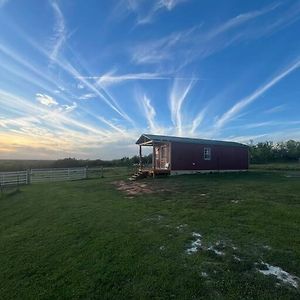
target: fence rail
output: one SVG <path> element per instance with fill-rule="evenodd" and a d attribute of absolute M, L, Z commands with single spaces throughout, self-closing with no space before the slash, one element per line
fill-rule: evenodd
<path fill-rule="evenodd" d="M 65 169 L 34 169 L 30 170 L 30 183 L 45 182 L 67 181 L 83 179 L 87 178 L 87 169 L 85 168 L 67 168 Z"/>
<path fill-rule="evenodd" d="M 2 186 L 21 185 L 28 184 L 28 172 L 26 171 L 20 171 L 16 172 L 1 172 L 0 175 L 0 184 L 1 188 Z"/>

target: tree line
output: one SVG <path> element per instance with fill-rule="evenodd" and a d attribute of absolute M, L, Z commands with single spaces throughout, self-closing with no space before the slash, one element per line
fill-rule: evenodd
<path fill-rule="evenodd" d="M 299 161 L 300 157 L 300 142 L 292 140 L 288 140 L 290 141 L 275 143 L 271 141 L 262 142 L 255 144 L 250 141 L 249 147 L 250 155 L 250 163 L 259 163 L 282 162 L 294 162 Z"/>
<path fill-rule="evenodd" d="M 139 156 L 136 155 L 132 157 L 124 157 L 120 159 L 108 160 L 94 159 L 96 160 L 85 159 L 67 158 L 55 160 L 0 160 L 0 172 L 11 171 L 17 171 L 30 169 L 49 168 L 60 168 L 83 167 L 121 167 L 130 167 L 139 164 Z M 145 165 L 151 164 L 152 160 L 152 155 L 151 154 L 142 157 L 142 163 Z"/>
<path fill-rule="evenodd" d="M 57 168 L 72 167 L 85 167 L 83 166 L 92 167 L 102 166 L 105 167 L 130 166 L 132 166 L 138 164 L 139 164 L 139 156 L 136 155 L 132 157 L 124 157 L 120 159 L 108 160 L 103 160 L 99 159 L 93 160 L 80 160 L 73 158 L 67 158 L 58 160 L 53 162 L 53 167 Z M 143 165 L 151 164 L 152 162 L 152 154 L 147 155 L 142 157 L 142 161 Z"/>

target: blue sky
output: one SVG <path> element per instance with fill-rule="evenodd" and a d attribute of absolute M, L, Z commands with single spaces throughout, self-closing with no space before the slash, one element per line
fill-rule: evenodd
<path fill-rule="evenodd" d="M 75 0 L 0 0 L 0 158 L 26 158 L 49 159 L 66 157 L 111 159 L 136 154 L 137 149 L 134 143 L 141 133 L 149 133 L 231 140 L 247 143 L 251 140 L 255 142 L 268 140 L 279 141 L 300 138 L 300 1 L 288 0 L 283 1 L 197 0 Z"/>

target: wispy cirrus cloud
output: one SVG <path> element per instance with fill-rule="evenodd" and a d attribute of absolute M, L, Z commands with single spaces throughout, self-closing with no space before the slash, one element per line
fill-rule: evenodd
<path fill-rule="evenodd" d="M 124 129 L 121 128 L 115 124 L 111 121 L 106 119 L 106 118 L 100 116 L 96 118 L 99 120 L 110 127 L 111 128 L 118 132 L 123 134 L 124 135 L 126 133 Z"/>
<path fill-rule="evenodd" d="M 174 8 L 178 5 L 185 2 L 189 1 L 191 0 L 159 0 L 158 2 L 158 6 L 164 7 L 168 10 L 172 10 Z"/>
<path fill-rule="evenodd" d="M 76 102 L 73 102 L 72 105 L 67 105 L 69 104 L 62 105 L 60 109 L 61 109 L 61 111 L 69 113 L 70 112 L 74 111 L 78 106 Z"/>
<path fill-rule="evenodd" d="M 176 131 L 178 135 L 182 135 L 182 107 L 185 101 L 187 96 L 196 82 L 196 80 L 183 80 L 175 79 L 169 95 L 169 103 L 171 115 L 171 118 L 172 122 L 176 129 Z"/>
<path fill-rule="evenodd" d="M 52 107 L 50 106 L 57 106 L 58 104 L 58 102 L 52 97 L 48 95 L 44 94 L 37 93 L 36 96 L 36 100 L 40 103 L 46 106 Z"/>
<path fill-rule="evenodd" d="M 9 48 L 0 45 L 0 51 L 9 56 L 14 62 L 23 67 L 26 71 L 20 73 L 20 71 L 15 71 L 11 64 L 10 67 L 6 69 L 6 71 L 13 74 L 14 76 L 19 77 L 23 80 L 30 82 L 31 85 L 43 90 L 43 93 L 36 93 L 36 100 L 40 103 L 44 105 L 52 108 L 51 113 L 53 114 L 57 112 L 64 113 L 68 113 L 78 108 L 83 112 L 92 118 L 99 117 L 99 114 L 95 115 L 95 113 L 79 105 L 75 102 L 69 99 L 69 93 L 65 96 L 66 88 L 44 73 L 34 66 L 31 62 L 24 59 L 17 53 L 16 53 Z M 56 91 L 60 91 L 57 96 L 60 100 L 64 100 L 67 104 L 59 105 L 57 99 L 52 97 L 47 94 L 53 92 L 57 95 Z M 34 74 L 38 75 L 39 80 L 35 80 L 32 76 L 31 72 Z M 17 111 L 18 105 L 10 108 L 11 111 Z M 53 90 L 50 84 L 48 87 L 48 83 L 52 84 L 59 90 Z M 70 98 L 81 98 L 70 94 L 72 97 Z M 8 108 L 8 105 L 3 105 L 2 108 Z M 88 98 L 90 97 L 87 93 L 84 98 Z M 98 95 L 93 94 L 94 98 Z M 2 64 L 2 68 L 5 66 Z"/>
<path fill-rule="evenodd" d="M 117 113 L 123 118 L 132 124 L 134 124 L 133 120 L 122 110 L 117 102 L 111 94 L 106 90 L 102 87 L 97 86 L 86 79 L 85 78 L 72 64 L 67 61 L 61 60 L 57 60 L 56 58 L 55 62 L 58 66 L 71 75 L 74 79 L 78 79 L 83 86 L 91 91 L 91 92 L 96 94 L 98 100 L 99 98 L 102 100 L 113 110 Z"/>
<path fill-rule="evenodd" d="M 225 32 L 227 32 L 248 22 L 256 18 L 264 15 L 274 10 L 280 6 L 282 4 L 279 2 L 271 4 L 265 7 L 260 10 L 251 11 L 246 13 L 244 13 L 230 19 L 221 25 L 211 29 L 207 34 L 207 38 L 209 39 L 217 36 Z"/>
<path fill-rule="evenodd" d="M 84 94 L 78 97 L 78 99 L 83 100 L 93 99 L 94 98 L 98 96 L 94 93 L 87 93 L 85 94 Z"/>
<path fill-rule="evenodd" d="M 300 18 L 300 5 L 299 3 L 287 8 L 284 12 L 280 14 L 280 20 L 278 19 L 277 12 L 278 8 L 284 5 L 280 1 L 259 9 L 240 14 L 228 20 L 214 26 L 207 28 L 202 24 L 195 26 L 191 28 L 172 33 L 159 39 L 144 41 L 131 48 L 130 51 L 132 62 L 139 64 L 165 64 L 174 66 L 174 69 L 181 69 L 197 59 L 204 59 L 234 44 L 247 40 L 260 38 L 265 35 L 273 33 L 282 29 L 296 21 Z M 271 15 L 267 25 L 262 17 L 268 14 Z"/>
<path fill-rule="evenodd" d="M 300 17 L 300 2 L 298 1 L 294 1 L 293 4 L 288 7 L 285 11 L 281 12 L 277 15 L 277 18 L 272 21 L 265 24 L 260 29 L 260 30 L 255 32 L 255 36 L 253 37 L 258 38 L 264 36 L 273 34 L 275 32 L 285 28 L 289 26 L 298 21 L 299 21 Z M 284 2 L 278 3 L 281 5 L 289 5 L 288 1 Z"/>
<path fill-rule="evenodd" d="M 300 125 L 300 121 L 266 121 L 262 122 L 252 123 L 242 126 L 242 127 L 248 129 L 263 127 L 280 126 L 281 126 Z M 240 127 L 241 129 L 241 126 Z"/>
<path fill-rule="evenodd" d="M 143 25 L 148 24 L 153 22 L 157 14 L 163 11 L 170 11 L 180 4 L 190 1 L 191 0 L 154 0 L 150 1 L 136 0 L 120 0 L 118 5 L 116 9 L 123 17 L 127 15 L 134 14 L 136 17 L 136 25 Z M 116 15 L 116 10 L 113 14 Z"/>
<path fill-rule="evenodd" d="M 49 56 L 51 60 L 55 60 L 57 57 L 62 47 L 66 40 L 66 31 L 65 20 L 62 12 L 58 4 L 55 0 L 51 0 L 50 3 L 54 13 L 55 19 L 54 31 L 54 35 L 51 39 L 51 48 L 52 48 Z"/>
<path fill-rule="evenodd" d="M 149 128 L 151 132 L 157 132 L 158 128 L 155 121 L 156 112 L 153 106 L 152 106 L 150 98 L 149 98 L 145 95 L 143 95 L 142 99 L 142 103 L 145 115 Z"/>
<path fill-rule="evenodd" d="M 282 141 L 286 141 L 290 139 L 296 140 L 300 140 L 300 130 L 299 125 L 298 127 L 290 128 L 291 129 L 265 131 L 265 132 L 260 134 L 238 135 L 234 135 L 224 136 L 223 139 L 226 140 L 234 141 L 243 143 L 248 144 L 251 142 L 263 142 L 267 140 L 275 141 L 279 142 Z"/>
<path fill-rule="evenodd" d="M 193 27 L 184 31 L 175 32 L 165 37 L 151 41 L 147 41 L 140 43 L 130 50 L 132 62 L 139 64 L 153 64 L 160 63 L 163 61 L 172 61 L 174 58 L 175 53 L 179 55 L 186 53 L 186 49 L 178 48 L 181 47 L 188 46 L 190 45 L 193 34 L 197 31 L 198 27 Z"/>
<path fill-rule="evenodd" d="M 32 116 L 32 115 L 41 120 L 47 121 L 47 123 L 58 130 L 64 130 L 67 126 L 72 126 L 78 130 L 87 131 L 97 134 L 100 136 L 105 136 L 105 132 L 100 129 L 89 125 L 63 113 L 59 108 L 58 110 L 56 105 L 54 108 L 56 109 L 49 109 L 49 107 L 45 105 L 41 106 L 21 97 L 0 89 L 0 105 L 4 107 L 9 111 L 15 115 L 22 116 L 26 115 Z"/>
<path fill-rule="evenodd" d="M 207 111 L 207 107 L 203 109 L 196 115 L 197 116 L 193 119 L 191 128 L 190 133 L 192 134 L 196 133 L 195 132 L 201 124 L 203 121 L 205 117 Z"/>
<path fill-rule="evenodd" d="M 99 76 L 90 76 L 78 77 L 78 79 L 84 79 L 93 80 L 97 83 L 96 84 L 103 88 L 103 87 L 107 87 L 112 86 L 117 84 L 126 83 L 132 81 L 145 81 L 168 80 L 172 80 L 177 79 L 188 80 L 195 79 L 200 80 L 200 78 L 199 77 L 191 76 L 193 77 L 185 76 L 179 76 L 175 74 L 167 74 L 158 72 L 148 73 L 147 72 L 143 73 L 134 73 L 120 74 L 116 74 L 114 70 Z"/>
<path fill-rule="evenodd" d="M 114 72 L 111 72 L 98 77 L 93 77 L 93 79 L 95 79 L 97 84 L 103 86 L 108 86 L 120 83 L 131 81 L 152 80 L 167 80 L 171 78 L 158 73 L 132 73 L 117 75 L 114 74 Z"/>
<path fill-rule="evenodd" d="M 286 106 L 287 105 L 281 104 L 283 105 L 278 105 L 268 109 L 264 112 L 267 114 L 271 114 L 280 112 L 284 110 L 285 110 Z"/>
<path fill-rule="evenodd" d="M 105 103 L 115 112 L 120 115 L 123 119 L 129 123 L 134 127 L 135 125 L 134 121 L 128 115 L 120 106 L 117 101 L 112 95 L 106 88 L 89 81 L 80 72 L 71 62 L 62 57 L 53 56 L 48 50 L 43 47 L 36 41 L 32 37 L 27 34 L 20 28 L 13 24 L 14 28 L 23 39 L 47 58 L 52 60 L 52 63 L 55 63 L 57 67 L 58 67 L 69 75 L 75 80 L 78 81 L 77 84 L 81 88 L 83 87 L 92 93 L 97 95 L 96 99 L 98 100 L 101 99 Z M 26 67 L 30 68 L 30 64 L 25 62 Z M 9 56 L 9 50 L 5 53 Z M 14 54 L 11 58 L 15 59 Z M 0 51 L 1 49 L 1 43 L 0 45 Z M 51 3 L 56 3 L 55 1 Z"/>
<path fill-rule="evenodd" d="M 300 60 L 299 57 L 296 61 L 288 66 L 282 71 L 277 75 L 273 77 L 270 81 L 253 92 L 253 93 L 239 101 L 234 105 L 219 118 L 216 122 L 214 126 L 217 129 L 219 129 L 232 120 L 247 106 L 253 102 L 258 98 L 261 96 L 271 88 L 295 70 L 300 67 Z"/>

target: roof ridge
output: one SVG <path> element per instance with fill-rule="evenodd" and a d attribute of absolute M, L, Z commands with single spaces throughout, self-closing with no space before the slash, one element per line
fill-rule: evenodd
<path fill-rule="evenodd" d="M 205 139 L 190 137 L 181 137 L 177 136 L 159 135 L 151 134 L 143 133 L 137 141 L 136 144 L 139 144 L 140 138 L 144 137 L 150 140 L 164 141 L 175 142 L 184 142 L 184 141 L 188 143 L 203 144 L 208 143 L 206 144 L 225 145 L 240 146 L 244 147 L 248 147 L 247 145 L 237 142 L 233 141 L 215 140 L 209 139 Z"/>

